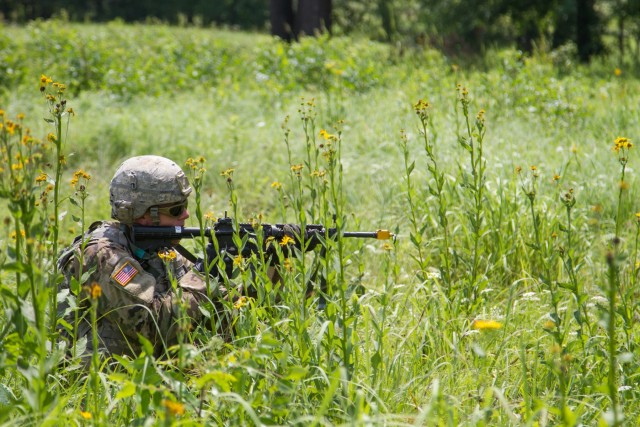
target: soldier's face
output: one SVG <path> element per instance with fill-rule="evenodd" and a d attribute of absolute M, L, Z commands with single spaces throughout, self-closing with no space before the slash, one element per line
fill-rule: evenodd
<path fill-rule="evenodd" d="M 180 215 L 176 217 L 159 212 L 159 222 L 158 226 L 184 226 L 185 222 L 190 216 L 187 208 L 185 208 Z M 138 224 L 148 226 L 154 225 L 151 217 L 150 212 L 147 211 L 144 216 L 135 221 Z"/>

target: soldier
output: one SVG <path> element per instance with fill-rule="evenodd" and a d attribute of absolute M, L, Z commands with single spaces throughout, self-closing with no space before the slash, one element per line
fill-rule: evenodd
<path fill-rule="evenodd" d="M 87 337 L 87 349 L 83 356 L 85 360 L 92 352 L 91 318 L 88 314 L 92 296 L 97 299 L 97 329 L 99 340 L 98 349 L 100 353 L 138 355 L 141 350 L 138 333 L 154 344 L 157 357 L 171 345 L 176 343 L 179 317 L 186 314 L 194 326 L 203 319 L 198 305 L 208 302 L 203 268 L 189 261 L 172 247 L 159 248 L 151 242 L 133 242 L 127 232 L 132 224 L 159 226 L 183 226 L 188 217 L 187 202 L 192 189 L 182 169 L 171 160 L 159 156 L 147 155 L 128 159 L 121 164 L 110 183 L 111 217 L 117 221 L 100 221 L 92 224 L 86 234 L 77 237 L 72 245 L 59 258 L 58 265 L 65 278 L 61 286 L 62 293 L 68 295 L 74 277 L 82 290 L 77 302 L 78 312 L 74 313 L 68 301 L 59 305 L 66 329 L 60 334 L 69 340 L 77 322 L 76 339 Z M 214 303 L 224 297 L 224 288 L 218 288 L 215 294 L 209 296 Z"/>

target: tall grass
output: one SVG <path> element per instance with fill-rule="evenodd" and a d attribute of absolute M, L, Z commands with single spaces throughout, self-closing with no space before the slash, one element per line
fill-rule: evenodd
<path fill-rule="evenodd" d="M 488 52 L 488 70 L 465 69 L 435 51 L 397 53 L 388 47 L 344 39 L 309 39 L 291 47 L 261 36 L 156 26 L 80 26 L 48 21 L 22 28 L 6 27 L 0 36 L 2 129 L 2 199 L 4 226 L 1 236 L 0 421 L 5 425 L 116 424 L 513 425 L 631 425 L 638 417 L 636 296 L 638 235 L 635 136 L 638 132 L 638 82 L 606 62 L 557 70 L 550 56 L 526 58 L 514 52 Z M 55 333 L 57 296 L 55 254 L 94 219 L 108 218 L 107 186 L 120 160 L 141 153 L 161 154 L 184 163 L 196 191 L 192 223 L 204 228 L 227 211 L 235 221 L 323 223 L 341 230 L 391 228 L 398 234 L 395 242 L 328 240 L 322 252 L 298 253 L 275 266 L 283 282 L 272 285 L 264 254 L 234 260 L 235 274 L 222 280 L 235 298 L 224 302 L 225 318 L 217 319 L 213 306 L 202 306 L 205 323 L 196 328 L 181 327 L 176 357 L 156 358 L 148 341 L 136 358 L 93 359 L 85 371 L 77 357 L 64 358 Z M 222 320 L 234 325 L 230 342 L 211 333 Z M 195 241 L 189 247 L 203 254 L 206 241 Z M 44 73 L 45 97 L 38 91 L 38 77 Z M 254 299 L 240 291 L 254 285 Z M 88 288 L 97 305 L 101 292 Z"/>

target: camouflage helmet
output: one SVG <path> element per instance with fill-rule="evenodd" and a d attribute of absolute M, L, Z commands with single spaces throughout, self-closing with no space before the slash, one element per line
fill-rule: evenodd
<path fill-rule="evenodd" d="M 129 225 L 136 219 L 142 217 L 149 208 L 155 206 L 181 203 L 187 199 L 192 190 L 187 177 L 183 171 L 175 162 L 163 157 L 152 155 L 144 155 L 130 158 L 124 161 L 116 171 L 110 183 L 110 202 L 112 210 L 111 214 L 112 218 Z"/>

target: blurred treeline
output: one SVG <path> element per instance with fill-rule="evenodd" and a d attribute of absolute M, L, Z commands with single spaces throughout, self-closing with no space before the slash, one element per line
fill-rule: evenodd
<path fill-rule="evenodd" d="M 515 47 L 528 53 L 538 49 L 568 49 L 584 62 L 596 55 L 615 54 L 638 61 L 640 57 L 640 0 L 434 0 L 314 0 L 319 4 L 323 4 L 331 10 L 331 26 L 328 30 L 335 34 L 363 35 L 371 39 L 406 44 L 429 45 L 453 54 L 477 53 L 488 47 Z M 60 0 L 0 0 L 0 17 L 4 22 L 20 23 L 39 18 L 63 17 L 73 21 L 103 22 L 119 19 L 129 22 L 160 21 L 176 25 L 216 26 L 268 32 L 270 28 L 270 8 L 274 5 L 274 0 Z M 294 5 L 304 0 L 286 0 Z"/>

